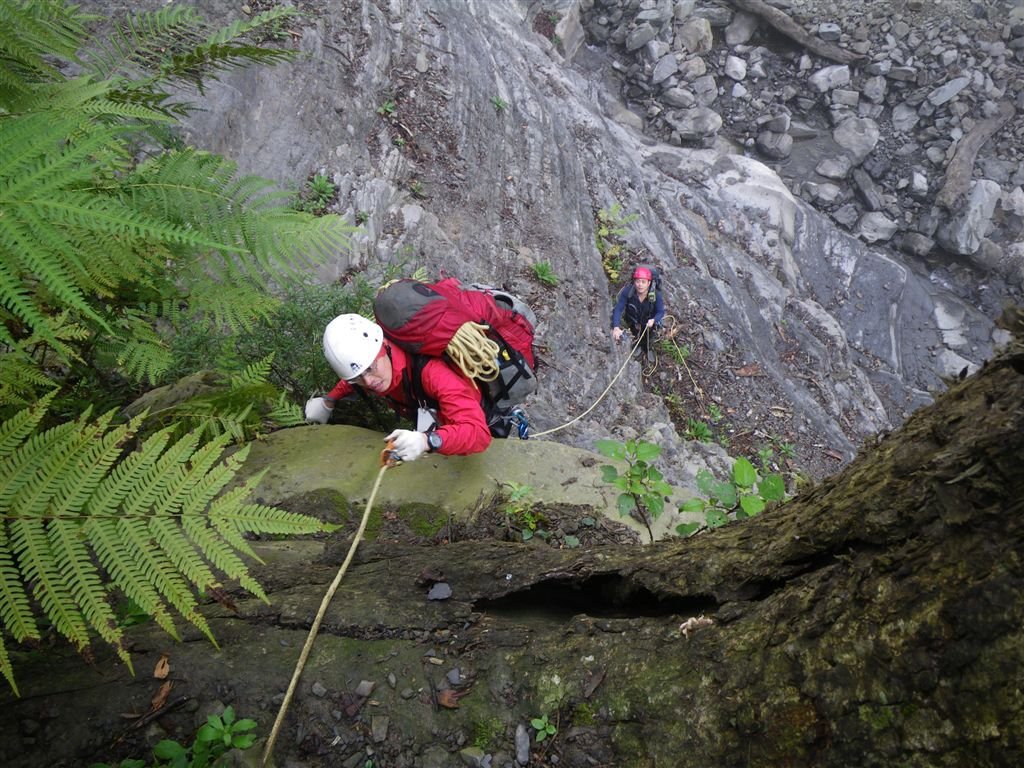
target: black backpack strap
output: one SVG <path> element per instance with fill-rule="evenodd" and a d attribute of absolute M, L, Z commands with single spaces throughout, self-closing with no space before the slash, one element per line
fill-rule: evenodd
<path fill-rule="evenodd" d="M 423 371 L 432 358 L 424 355 L 408 354 L 409 364 L 403 373 L 402 383 L 403 391 L 412 411 L 412 417 L 415 426 L 417 418 L 416 410 L 420 408 L 437 412 L 439 402 L 427 396 L 422 384 L 422 375 Z"/>

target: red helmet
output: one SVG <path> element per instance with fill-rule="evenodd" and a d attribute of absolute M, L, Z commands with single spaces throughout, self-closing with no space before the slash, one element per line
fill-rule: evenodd
<path fill-rule="evenodd" d="M 640 267 L 636 268 L 633 273 L 632 279 L 641 279 L 652 280 L 653 275 L 650 269 L 646 267 Z"/>

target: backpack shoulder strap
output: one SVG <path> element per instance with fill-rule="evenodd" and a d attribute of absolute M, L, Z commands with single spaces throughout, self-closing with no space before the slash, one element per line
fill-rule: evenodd
<path fill-rule="evenodd" d="M 409 402 L 423 408 L 437 408 L 437 403 L 426 395 L 422 382 L 423 370 L 432 358 L 425 355 L 409 354 L 410 364 L 403 373 L 403 390 Z"/>

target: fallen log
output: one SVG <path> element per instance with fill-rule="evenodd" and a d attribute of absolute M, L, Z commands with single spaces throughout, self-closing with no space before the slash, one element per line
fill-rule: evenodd
<path fill-rule="evenodd" d="M 936 204 L 950 212 L 955 212 L 963 196 L 967 193 L 972 176 L 976 157 L 982 146 L 1006 124 L 1015 114 L 1015 107 L 1010 102 L 1001 102 L 998 115 L 978 122 L 958 143 L 953 157 L 948 166 L 943 186 L 936 196 Z"/>
<path fill-rule="evenodd" d="M 822 40 L 808 33 L 786 13 L 760 0 L 726 0 L 738 9 L 759 17 L 780 33 L 788 37 L 812 53 L 840 64 L 850 64 L 859 61 L 864 57 Z"/>

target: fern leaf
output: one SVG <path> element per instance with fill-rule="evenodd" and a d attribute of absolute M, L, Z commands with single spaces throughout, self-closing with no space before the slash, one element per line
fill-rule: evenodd
<path fill-rule="evenodd" d="M 134 500 L 138 495 L 137 489 L 141 486 L 147 486 L 153 483 L 154 467 L 160 459 L 161 453 L 170 439 L 171 429 L 167 428 L 148 437 L 139 450 L 132 453 L 116 466 L 112 470 L 101 482 L 90 498 L 83 511 L 86 516 L 104 517 L 115 513 L 129 497 Z M 186 440 L 179 441 L 178 451 L 190 450 Z"/>
<path fill-rule="evenodd" d="M 20 411 L 11 418 L 0 424 L 0 488 L 6 484 L 6 459 L 17 449 L 21 447 L 24 442 L 35 430 L 44 417 L 47 409 L 57 393 L 49 393 L 31 407 Z"/>
<path fill-rule="evenodd" d="M 9 73 L 9 85 L 20 92 L 28 91 L 36 80 L 53 78 L 60 74 L 45 54 L 55 54 L 73 60 L 85 34 L 83 24 L 87 17 L 60 3 L 48 3 L 0 4 L 0 58 L 3 62 L 3 69 Z"/>
<path fill-rule="evenodd" d="M 18 449 L 0 457 L 0 513 L 10 514 L 16 510 L 19 517 L 37 515 L 41 513 L 37 510 L 31 511 L 15 505 L 20 497 L 29 502 L 35 493 L 41 491 L 41 482 L 37 477 L 37 472 L 44 468 L 51 451 L 60 449 L 65 439 L 74 429 L 74 424 L 66 423 L 44 433 L 30 436 Z"/>
<path fill-rule="evenodd" d="M 210 518 L 217 527 L 229 525 L 239 532 L 246 533 L 254 532 L 274 534 L 303 535 L 322 531 L 324 527 L 322 523 L 314 518 L 259 504 L 249 504 L 243 503 L 258 485 L 266 470 L 250 478 L 243 484 L 220 496 L 210 507 Z"/>
<path fill-rule="evenodd" d="M 80 462 L 90 458 L 90 454 L 103 445 L 95 442 L 105 432 L 114 412 L 110 412 L 95 421 L 90 421 L 88 412 L 76 423 L 65 423 L 43 433 L 28 442 L 39 447 L 39 451 L 33 454 L 25 453 L 30 463 L 23 463 L 18 469 L 21 476 L 16 479 L 17 493 L 11 498 L 10 509 L 19 517 L 51 517 L 53 507 L 73 496 L 80 481 Z M 115 433 L 115 441 L 119 442 L 122 435 Z"/>
<path fill-rule="evenodd" d="M 153 568 L 152 564 L 146 562 L 146 558 L 158 557 L 148 553 L 144 547 L 133 546 L 135 540 L 129 535 L 133 530 L 124 526 L 121 520 L 94 518 L 87 521 L 82 530 L 100 563 L 109 575 L 110 581 L 152 618 L 156 623 L 175 639 L 180 639 L 177 630 L 160 597 L 147 574 L 147 566 Z M 145 535 L 145 542 L 149 543 L 149 536 Z M 136 525 L 146 525 L 136 520 Z"/>
<path fill-rule="evenodd" d="M 4 643 L 2 634 L 0 634 L 0 672 L 4 675 L 16 696 L 20 696 L 20 692 L 17 686 L 10 658 Z"/>
<path fill-rule="evenodd" d="M 107 595 L 102 586 L 99 572 L 90 559 L 89 551 L 83 542 L 81 522 L 57 519 L 48 524 L 48 539 L 55 563 L 63 577 L 67 593 L 86 621 L 107 642 L 114 647 L 117 654 L 134 675 L 130 657 L 122 643 L 122 631 L 118 628 L 115 615 L 107 600 Z"/>
<path fill-rule="evenodd" d="M 202 631 L 215 646 L 216 642 L 206 619 L 197 611 L 198 602 L 189 586 L 176 570 L 171 561 L 160 549 L 153 546 L 153 540 L 147 524 L 144 520 L 128 518 L 118 521 L 118 535 L 132 561 L 136 563 L 143 576 L 139 583 L 141 587 L 147 588 L 151 585 L 181 616 Z M 170 628 L 164 627 L 166 631 L 177 639 L 177 633 L 170 618 L 166 617 Z M 158 602 L 158 608 L 164 616 L 164 605 Z M 157 615 L 144 608 L 151 615 Z"/>
<path fill-rule="evenodd" d="M 266 382 L 271 372 L 274 354 L 272 353 L 247 366 L 242 372 L 231 377 L 231 389 L 236 390 L 254 385 L 262 385 Z"/>
<path fill-rule="evenodd" d="M 303 409 L 297 404 L 293 402 L 289 399 L 287 394 L 282 392 L 274 405 L 267 413 L 267 417 L 274 425 L 282 427 L 300 426 L 306 423 Z"/>
<path fill-rule="evenodd" d="M 195 9 L 187 6 L 170 6 L 151 13 L 140 14 L 117 22 L 111 35 L 92 49 L 88 68 L 104 80 L 119 74 L 134 74 L 159 67 L 168 49 L 200 41 L 202 22 Z"/>
<path fill-rule="evenodd" d="M 212 563 L 219 570 L 230 578 L 238 580 L 241 586 L 268 604 L 270 599 L 259 584 L 250 576 L 247 568 L 243 562 L 209 524 L 204 516 L 187 509 L 182 518 L 183 528 L 189 537 Z"/>
<path fill-rule="evenodd" d="M 7 531 L 7 524 L 4 520 L 0 525 L 0 620 L 8 633 L 18 642 L 28 639 L 38 640 L 40 636 L 32 612 L 30 600 L 23 583 L 19 570 L 15 564 Z"/>
<path fill-rule="evenodd" d="M 80 651 L 88 646 L 88 629 L 84 619 L 69 593 L 58 563 L 48 541 L 45 522 L 39 519 L 19 518 L 10 522 L 10 538 L 12 550 L 16 556 L 23 578 L 34 585 L 33 594 L 39 602 L 44 613 L 60 634 L 64 636 Z"/>
<path fill-rule="evenodd" d="M 221 586 L 218 580 L 174 519 L 159 517 L 149 520 L 149 529 L 156 542 L 173 563 L 176 569 L 192 584 L 201 589 Z"/>

